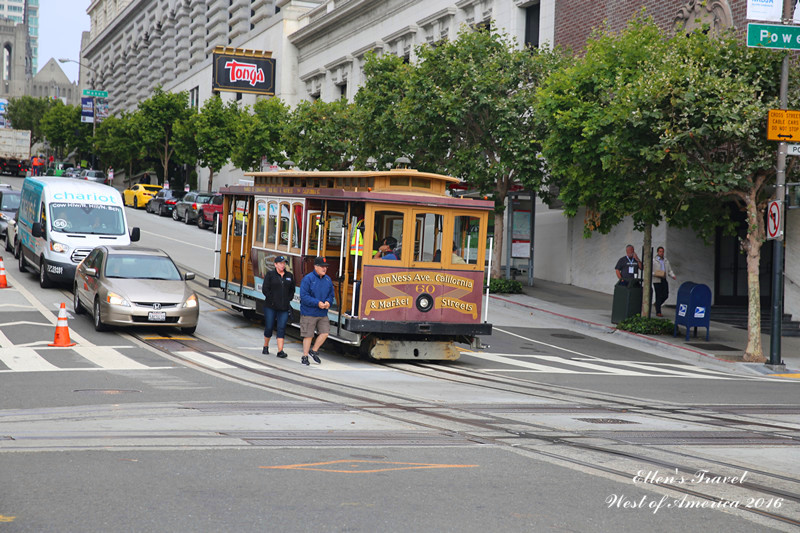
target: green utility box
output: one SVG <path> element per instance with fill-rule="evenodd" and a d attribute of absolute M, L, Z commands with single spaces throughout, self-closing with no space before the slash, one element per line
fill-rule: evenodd
<path fill-rule="evenodd" d="M 642 305 L 642 297 L 643 293 L 642 282 L 640 279 L 633 279 L 626 285 L 619 284 L 615 285 L 613 298 L 611 323 L 617 324 L 625 319 L 640 313 Z"/>

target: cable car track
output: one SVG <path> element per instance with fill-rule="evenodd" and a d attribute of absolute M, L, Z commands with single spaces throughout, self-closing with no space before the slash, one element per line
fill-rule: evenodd
<path fill-rule="evenodd" d="M 449 432 L 475 442 L 486 443 L 561 463 L 567 463 L 629 481 L 642 464 L 691 477 L 699 468 L 691 464 L 700 462 L 728 469 L 741 470 L 766 479 L 758 481 L 744 481 L 736 486 L 740 489 L 757 493 L 762 498 L 779 498 L 789 502 L 800 503 L 800 492 L 790 488 L 774 487 L 775 482 L 798 484 L 798 480 L 787 476 L 673 450 L 663 446 L 644 446 L 651 451 L 676 457 L 675 461 L 620 449 L 619 445 L 631 448 L 631 443 L 605 435 L 608 445 L 580 442 L 582 431 L 564 430 L 565 435 L 548 435 L 535 432 L 554 432 L 554 427 L 517 420 L 464 406 L 448 406 L 417 398 L 411 398 L 362 386 L 343 385 L 329 379 L 323 374 L 290 369 L 259 359 L 232 353 L 236 358 L 249 360 L 269 368 L 262 371 L 217 354 L 229 350 L 215 346 L 216 353 L 206 355 L 247 373 L 243 375 L 226 370 L 204 367 L 205 371 L 273 392 L 320 402 L 343 404 L 349 408 L 429 430 Z M 720 422 L 742 423 L 742 421 L 720 415 L 692 412 L 692 408 L 661 407 L 632 403 L 631 398 L 617 399 L 563 386 L 544 385 L 514 378 L 500 378 L 465 369 L 454 369 L 442 364 L 413 363 L 385 364 L 398 372 L 466 385 L 463 379 L 470 379 L 470 386 L 514 392 L 535 398 L 560 399 L 568 399 L 578 404 L 645 416 L 675 420 L 670 416 L 687 415 L 698 417 L 693 423 L 720 428 Z M 732 500 L 711 490 L 701 491 L 681 483 L 655 482 L 651 485 L 716 504 L 744 500 Z M 191 366 L 203 366 L 177 354 L 174 346 L 165 346 L 164 343 L 176 343 L 188 350 L 201 351 L 197 340 L 188 341 L 179 339 L 149 341 L 139 337 L 142 341 L 167 352 Z M 800 526 L 800 514 L 795 508 L 792 517 L 772 510 L 737 505 L 740 510 L 791 526 Z M 775 435 L 767 430 L 798 431 L 794 427 L 747 420 L 747 425 L 763 427 L 764 431 L 738 430 L 744 435 Z M 622 461 L 634 471 L 588 461 L 571 452 L 597 454 Z M 542 443 L 564 448 L 559 452 L 542 449 Z M 484 433 L 504 431 L 508 434 L 495 438 Z M 787 443 L 797 441 L 800 445 L 800 438 L 788 435 Z M 706 471 L 708 477 L 721 476 L 719 472 Z M 504 429 L 512 424 L 517 430 Z M 519 431 L 520 426 L 531 431 Z"/>

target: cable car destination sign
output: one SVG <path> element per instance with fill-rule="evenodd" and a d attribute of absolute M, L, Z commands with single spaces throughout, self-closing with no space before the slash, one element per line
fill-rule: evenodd
<path fill-rule="evenodd" d="M 269 95 L 275 95 L 275 73 L 276 61 L 272 57 L 270 52 L 241 49 L 218 46 L 214 49 L 212 90 Z"/>

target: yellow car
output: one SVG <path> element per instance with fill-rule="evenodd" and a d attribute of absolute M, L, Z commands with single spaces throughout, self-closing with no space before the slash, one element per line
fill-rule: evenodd
<path fill-rule="evenodd" d="M 129 189 L 124 190 L 123 193 L 124 202 L 125 206 L 131 206 L 135 208 L 142 208 L 163 188 L 159 185 L 139 184 L 135 184 Z"/>

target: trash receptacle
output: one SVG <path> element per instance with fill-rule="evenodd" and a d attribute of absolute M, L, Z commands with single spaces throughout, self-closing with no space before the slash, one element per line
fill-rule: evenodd
<path fill-rule="evenodd" d="M 626 285 L 619 284 L 615 285 L 613 298 L 611 323 L 616 324 L 627 318 L 635 315 L 641 313 L 643 288 L 641 279 L 633 279 Z"/>

